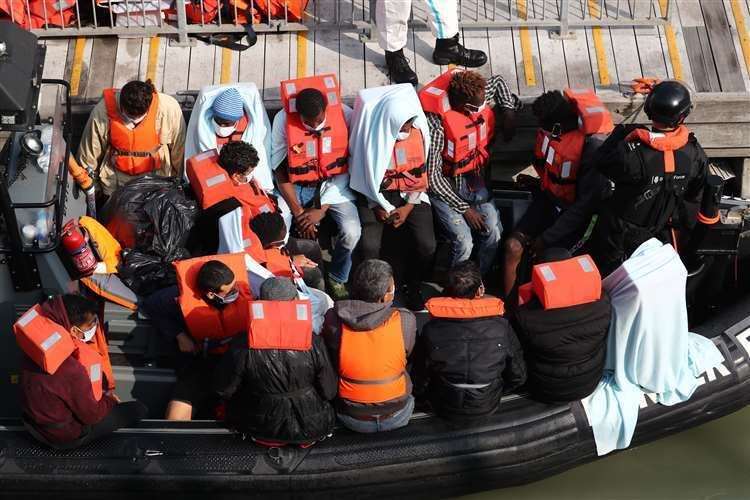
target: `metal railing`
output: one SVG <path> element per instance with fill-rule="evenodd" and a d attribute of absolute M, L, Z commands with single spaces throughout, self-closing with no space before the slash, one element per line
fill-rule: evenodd
<path fill-rule="evenodd" d="M 172 35 L 185 44 L 190 34 L 230 33 L 243 31 L 245 23 L 251 24 L 256 32 L 282 32 L 316 30 L 334 30 L 357 31 L 366 37 L 375 32 L 374 8 L 376 0 L 310 0 L 304 12 L 296 13 L 290 0 L 188 0 L 184 3 L 177 0 L 8 0 L 11 12 L 6 16 L 28 28 L 41 37 L 101 36 L 106 35 L 135 36 Z M 552 32 L 565 37 L 571 28 L 652 26 L 666 23 L 673 0 L 459 0 L 459 24 L 466 29 L 518 28 L 523 27 L 547 28 Z M 412 4 L 411 25 L 419 30 L 428 27 L 427 1 L 414 0 Z M 267 11 L 267 4 L 273 5 L 272 15 L 258 14 Z"/>

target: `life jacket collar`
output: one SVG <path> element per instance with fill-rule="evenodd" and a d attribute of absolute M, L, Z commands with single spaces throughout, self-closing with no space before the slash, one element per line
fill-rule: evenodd
<path fill-rule="evenodd" d="M 462 299 L 446 297 L 438 297 L 427 300 L 426 308 L 434 318 L 459 319 L 474 319 L 486 317 L 501 316 L 504 312 L 504 304 L 501 299 L 493 297 L 485 297 L 477 299 Z"/>

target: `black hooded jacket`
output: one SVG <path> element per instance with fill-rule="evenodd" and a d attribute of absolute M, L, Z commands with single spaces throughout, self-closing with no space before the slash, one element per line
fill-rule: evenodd
<path fill-rule="evenodd" d="M 335 422 L 335 414 L 330 402 L 337 394 L 337 376 L 333 369 L 323 339 L 313 334 L 312 349 L 308 351 L 248 349 L 247 337 L 243 335 L 234 339 L 229 350 L 222 359 L 215 373 L 214 386 L 216 391 L 227 403 L 226 412 L 228 425 L 255 438 L 292 443 L 303 443 L 317 440 L 332 432 Z"/>

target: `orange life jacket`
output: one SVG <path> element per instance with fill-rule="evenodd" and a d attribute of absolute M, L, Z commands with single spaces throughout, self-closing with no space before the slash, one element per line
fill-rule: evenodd
<path fill-rule="evenodd" d="M 485 297 L 478 299 L 461 299 L 446 297 L 435 297 L 427 301 L 425 305 L 428 311 L 433 317 L 440 318 L 465 319 L 478 318 L 494 316 L 501 316 L 504 312 L 504 304 L 501 299 L 493 297 Z"/>
<path fill-rule="evenodd" d="M 384 324 L 370 331 L 353 331 L 343 323 L 339 356 L 339 396 L 351 401 L 363 403 L 380 403 L 404 396 L 407 390 L 405 371 L 406 367 L 406 356 L 401 323 L 400 313 L 396 310 Z"/>
<path fill-rule="evenodd" d="M 302 16 L 306 7 L 308 0 L 256 0 L 252 1 L 248 0 L 228 0 L 229 8 L 229 17 L 222 15 L 222 23 L 232 20 L 239 24 L 259 23 L 266 19 L 286 19 L 292 22 L 298 22 L 302 20 Z M 218 15 L 219 7 L 219 0 L 193 0 L 185 6 L 187 20 L 192 24 L 205 24 L 212 23 Z M 176 9 L 165 9 L 164 11 L 168 20 L 177 21 Z"/>
<path fill-rule="evenodd" d="M 206 342 L 214 340 L 223 340 L 228 339 L 241 332 L 246 332 L 248 324 L 248 304 L 252 299 L 247 274 L 244 253 L 208 256 L 173 262 L 177 276 L 177 282 L 180 293 L 178 301 L 190 336 L 196 340 Z M 204 263 L 218 259 L 230 268 L 234 274 L 239 292 L 239 297 L 233 302 L 220 309 L 206 302 L 197 286 L 197 276 Z"/>
<path fill-rule="evenodd" d="M 295 301 L 254 301 L 250 307 L 250 325 L 248 335 L 248 346 L 253 349 L 281 349 L 286 350 L 309 351 L 312 347 L 312 308 L 309 300 L 297 300 Z"/>
<path fill-rule="evenodd" d="M 641 142 L 658 151 L 664 152 L 664 169 L 665 173 L 674 173 L 675 169 L 674 151 L 680 149 L 686 145 L 690 136 L 690 131 L 686 126 L 681 125 L 673 131 L 667 132 L 651 132 L 645 129 L 639 128 L 633 130 L 626 138 L 626 142 Z"/>
<path fill-rule="evenodd" d="M 54 374 L 62 363 L 72 354 L 86 370 L 89 375 L 94 396 L 96 400 L 102 399 L 103 365 L 102 357 L 96 349 L 82 341 L 73 338 L 69 331 L 59 324 L 46 317 L 42 312 L 41 306 L 37 304 L 21 316 L 13 326 L 17 344 L 26 355 L 38 366 L 47 373 Z"/>
<path fill-rule="evenodd" d="M 448 90 L 452 76 L 463 70 L 453 69 L 441 75 L 426 85 L 419 93 L 419 98 L 424 111 L 441 116 L 444 132 L 445 144 L 442 154 L 444 175 L 457 176 L 472 172 L 477 172 L 488 163 L 490 156 L 489 147 L 494 136 L 495 122 L 495 116 L 493 110 L 487 105 L 482 112 L 475 114 L 469 114 L 451 109 L 448 94 Z"/>
<path fill-rule="evenodd" d="M 236 123 L 235 127 L 235 131 L 230 135 L 226 137 L 216 136 L 217 148 L 219 149 L 229 142 L 236 142 L 241 141 L 245 131 L 249 123 L 247 115 L 243 115 L 243 117 Z"/>
<path fill-rule="evenodd" d="M 206 209 L 220 202 L 234 197 L 242 206 L 242 227 L 243 245 L 246 251 L 257 261 L 261 263 L 265 261 L 265 253 L 257 236 L 250 227 L 250 221 L 260 213 L 269 212 L 275 212 L 277 208 L 274 202 L 268 195 L 254 180 L 247 184 L 236 185 L 225 170 L 218 163 L 218 154 L 216 150 L 211 150 L 194 156 L 187 161 L 187 176 L 196 197 L 202 208 Z"/>
<path fill-rule="evenodd" d="M 288 149 L 287 148 L 288 174 L 291 183 L 315 183 L 348 171 L 348 131 L 341 103 L 338 83 L 335 74 L 326 74 L 291 80 L 282 81 L 280 85 L 282 103 L 287 116 L 286 128 Z M 324 95 L 327 103 L 325 114 L 325 127 L 320 131 L 311 131 L 305 128 L 296 107 L 296 97 L 300 91 L 309 88 L 317 89 Z"/>
<path fill-rule="evenodd" d="M 532 290 L 540 301 L 544 309 L 553 309 L 567 307 L 589 303 L 600 299 L 602 290 L 601 276 L 595 263 L 588 254 L 565 260 L 535 265 L 532 270 Z"/>
<path fill-rule="evenodd" d="M 579 128 L 562 134 L 558 137 L 552 133 L 538 128 L 534 154 L 537 161 L 537 171 L 540 175 L 542 189 L 567 206 L 574 204 L 576 197 L 576 185 L 585 141 L 587 136 L 595 134 L 609 134 L 614 127 L 611 115 L 598 96 L 591 90 L 577 91 L 565 88 L 564 94 L 574 107 L 579 117 Z"/>
<path fill-rule="evenodd" d="M 12 0 L 0 0 L 0 18 L 5 16 L 15 23 L 26 29 L 38 29 L 53 26 L 59 26 L 63 27 L 71 25 L 75 20 L 75 0 L 29 0 L 27 5 L 26 1 Z"/>
<path fill-rule="evenodd" d="M 151 104 L 144 119 L 131 130 L 126 125 L 121 115 L 117 101 L 117 89 L 104 89 L 103 93 L 109 121 L 109 143 L 112 166 L 118 170 L 128 175 L 134 176 L 158 170 L 161 164 L 159 152 L 161 146 L 159 131 L 156 124 L 156 118 L 158 106 L 158 93 L 154 93 Z"/>
<path fill-rule="evenodd" d="M 386 171 L 381 186 L 381 190 L 396 190 L 402 192 L 427 192 L 428 182 L 423 137 L 421 131 L 413 126 L 407 139 L 395 143 L 390 165 Z"/>
<path fill-rule="evenodd" d="M 294 263 L 291 257 L 280 248 L 269 248 L 265 250 L 265 266 L 274 276 L 281 277 L 286 277 L 294 280 L 295 279 L 302 277 L 303 273 Z"/>

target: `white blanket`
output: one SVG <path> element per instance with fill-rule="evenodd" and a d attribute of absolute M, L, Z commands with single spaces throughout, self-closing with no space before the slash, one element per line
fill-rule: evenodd
<path fill-rule="evenodd" d="M 396 208 L 384 198 L 380 191 L 381 184 L 386 171 L 390 164 L 395 143 L 400 129 L 410 118 L 417 117 L 413 124 L 422 133 L 425 153 L 429 152 L 430 138 L 428 124 L 417 95 L 411 84 L 400 84 L 359 90 L 350 127 L 349 147 L 350 151 L 350 186 L 378 204 L 388 213 Z"/>
<path fill-rule="evenodd" d="M 188 123 L 185 147 L 185 156 L 186 160 L 197 154 L 217 148 L 216 137 L 213 122 L 212 104 L 217 96 L 226 89 L 232 87 L 236 88 L 243 98 L 245 111 L 249 118 L 249 124 L 242 136 L 242 140 L 251 144 L 257 149 L 260 160 L 254 172 L 253 176 L 264 190 L 271 193 L 274 187 L 269 161 L 269 153 L 271 149 L 271 129 L 270 122 L 261 97 L 255 84 L 251 83 L 240 83 L 229 85 L 215 85 L 202 88 L 197 98 Z"/>
<path fill-rule="evenodd" d="M 724 358 L 711 340 L 689 332 L 685 295 L 687 272 L 675 250 L 653 238 L 641 245 L 627 261 L 602 282 L 612 301 L 612 320 L 609 329 L 605 375 L 595 391 L 582 402 L 594 434 L 598 455 L 628 447 L 636 427 L 642 393 L 651 393 L 656 402 L 669 406 L 688 400 L 699 384 L 698 376 L 722 362 Z"/>

